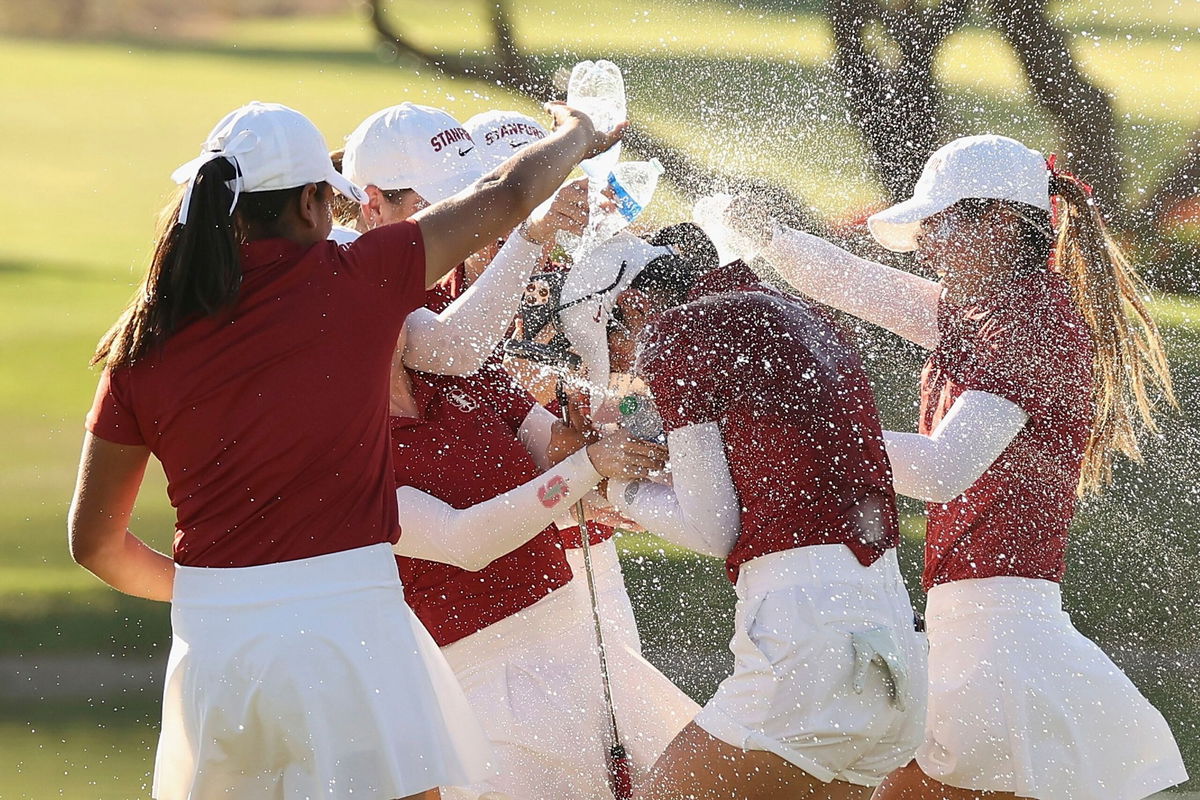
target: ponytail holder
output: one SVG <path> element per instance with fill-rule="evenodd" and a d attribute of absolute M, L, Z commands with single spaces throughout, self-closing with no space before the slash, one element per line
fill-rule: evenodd
<path fill-rule="evenodd" d="M 1060 171 L 1056 169 L 1057 154 L 1051 154 L 1047 160 L 1047 166 L 1052 178 L 1064 179 L 1079 185 L 1089 199 L 1093 196 L 1093 187 L 1072 173 L 1065 171 Z"/>
<path fill-rule="evenodd" d="M 205 142 L 202 154 L 175 169 L 170 177 L 178 184 L 187 184 L 178 215 L 178 223 L 182 225 L 187 223 L 196 177 L 203 166 L 218 158 L 225 158 L 231 161 L 235 168 L 235 178 L 227 182 L 234 195 L 229 211 L 231 216 L 244 186 L 243 173 L 237 157 L 254 149 L 258 143 L 258 135 L 252 130 L 242 130 L 227 142 L 223 142 L 220 137 Z"/>
<path fill-rule="evenodd" d="M 1047 159 L 1047 165 L 1051 178 L 1050 193 L 1052 197 L 1056 195 L 1053 184 L 1053 179 L 1065 180 L 1076 184 L 1083 190 L 1089 205 L 1093 205 L 1093 186 L 1069 172 L 1056 169 L 1057 154 L 1052 153 Z M 1051 202 L 1051 224 L 1053 230 L 1058 228 L 1058 210 L 1056 205 Z"/>

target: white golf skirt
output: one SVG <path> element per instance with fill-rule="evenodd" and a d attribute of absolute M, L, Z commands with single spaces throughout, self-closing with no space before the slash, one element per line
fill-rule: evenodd
<path fill-rule="evenodd" d="M 406 605 L 390 545 L 382 544 L 308 559 L 244 568 L 176 568 L 172 616 L 174 638 L 164 686 L 163 723 L 156 759 L 153 796 L 159 800 L 203 800 L 232 797 L 292 798 L 405 797 L 443 784 L 467 782 L 486 772 L 491 751 L 443 655 Z"/>
<path fill-rule="evenodd" d="M 464 689 L 477 717 L 481 719 L 495 754 L 491 776 L 473 784 L 442 788 L 443 800 L 507 797 L 519 800 L 612 800 L 607 775 L 608 724 L 590 608 L 585 597 L 573 581 L 522 611 L 442 649 Z M 637 653 L 620 644 L 609 649 L 618 726 L 633 763 L 635 781 L 644 776 L 672 737 L 690 721 L 695 705 Z M 681 709 L 671 715 L 662 709 L 674 698 Z M 634 724 L 639 713 L 653 717 Z M 638 687 L 631 683 L 635 674 L 642 680 Z"/>
<path fill-rule="evenodd" d="M 614 537 L 609 538 L 590 547 L 590 555 L 592 559 L 603 629 L 606 641 L 619 642 L 641 653 L 641 642 L 631 602 L 624 581 Z M 579 548 L 567 548 L 566 554 L 573 576 L 573 582 L 578 582 L 586 594 L 587 590 L 583 549 Z"/>
<path fill-rule="evenodd" d="M 959 580 L 936 586 L 929 592 L 927 610 L 930 680 L 926 739 L 916 757 L 924 773 L 946 784 L 964 788 L 1009 792 L 1039 800 L 1138 800 L 1188 779 L 1179 752 L 1164 718 L 1095 644 L 1075 630 L 1062 608 L 1060 586 L 1052 581 L 1011 577 Z"/>
<path fill-rule="evenodd" d="M 615 711 L 620 735 L 633 763 L 635 784 L 650 768 L 674 738 L 699 712 L 700 706 L 641 655 L 641 643 L 630 598 L 626 588 L 614 538 L 610 538 L 590 548 L 597 588 L 601 623 L 608 657 Z M 581 593 L 588 613 L 588 636 L 594 641 L 594 623 L 590 616 L 590 605 L 582 549 L 567 549 L 567 555 L 573 574 L 571 586 Z"/>
<path fill-rule="evenodd" d="M 695 722 L 712 736 L 741 749 L 770 751 L 822 782 L 837 780 L 865 786 L 878 785 L 890 772 L 908 763 L 922 740 L 925 711 L 926 649 L 922 636 L 914 631 L 912 609 L 893 550 L 865 568 L 844 545 L 817 545 L 768 554 L 742 565 L 736 587 L 735 631 L 730 646 L 735 658 L 734 673 L 720 684 L 712 699 L 700 712 Z"/>
<path fill-rule="evenodd" d="M 528 608 L 441 649 L 487 734 L 494 752 L 493 769 L 484 779 L 442 787 L 443 799 L 474 798 L 490 793 L 519 800 L 560 800 L 565 797 L 609 800 L 605 767 L 606 729 L 599 668 L 584 621 L 587 610 L 580 597 L 569 585 L 556 590 Z"/>

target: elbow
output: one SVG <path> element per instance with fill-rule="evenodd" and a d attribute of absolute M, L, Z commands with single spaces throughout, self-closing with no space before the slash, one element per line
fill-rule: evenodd
<path fill-rule="evenodd" d="M 926 491 L 924 499 L 928 502 L 936 504 L 947 504 L 961 493 L 953 493 L 940 487 L 936 487 Z"/>
<path fill-rule="evenodd" d="M 495 559 L 480 556 L 478 557 L 472 557 L 461 559 L 459 563 L 454 565 L 468 572 L 476 573 L 482 570 L 491 564 Z"/>
<path fill-rule="evenodd" d="M 98 543 L 96 537 L 88 535 L 73 515 L 68 524 L 68 547 L 70 555 L 76 564 L 93 571 L 93 566 L 98 559 L 101 548 Z"/>
<path fill-rule="evenodd" d="M 420 371 L 452 377 L 469 377 L 479 371 L 486 361 L 487 355 L 478 356 L 472 355 L 468 357 L 453 357 L 442 359 L 429 363 L 407 364 L 407 366 Z"/>
<path fill-rule="evenodd" d="M 943 480 L 938 480 L 926 487 L 924 499 L 928 502 L 939 504 L 948 504 L 961 495 L 970 487 L 964 486 Z"/>

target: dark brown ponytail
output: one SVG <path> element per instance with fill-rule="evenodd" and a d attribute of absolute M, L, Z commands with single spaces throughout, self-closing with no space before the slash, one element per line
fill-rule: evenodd
<path fill-rule="evenodd" d="M 186 187 L 180 190 L 159 216 L 156 244 L 147 275 L 123 314 L 100 341 L 90 363 L 116 367 L 129 365 L 166 340 L 189 320 L 229 310 L 236 302 L 243 278 L 238 243 L 259 236 L 277 235 L 288 205 L 296 201 L 304 187 L 239 194 L 235 214 L 229 212 L 235 196 L 226 183 L 236 177 L 236 166 L 223 156 L 201 165 L 193 185 L 186 225 L 177 222 Z M 332 193 L 324 181 L 316 186 L 322 198 Z"/>
<path fill-rule="evenodd" d="M 1111 482 L 1114 456 L 1118 452 L 1133 460 L 1140 460 L 1139 430 L 1158 431 L 1154 415 L 1161 399 L 1176 407 L 1170 373 L 1159 332 L 1144 302 L 1148 290 L 1107 228 L 1086 184 L 1070 175 L 1055 174 L 1051 178 L 1050 190 L 1059 219 L 1054 255 L 1056 268 L 1070 284 L 1077 307 L 1087 323 L 1095 349 L 1093 370 L 1095 410 L 1080 477 L 1079 494 L 1096 492 Z"/>
<path fill-rule="evenodd" d="M 186 320 L 196 315 L 206 315 L 229 307 L 236 299 L 242 276 L 233 221 L 229 210 L 234 195 L 225 182 L 236 178 L 235 166 L 226 158 L 216 158 L 201 166 L 194 181 L 187 224 L 178 224 L 177 220 L 186 187 L 177 194 L 160 215 L 155 247 L 147 275 L 123 314 L 101 340 L 92 359 L 92 364 L 103 363 L 110 367 L 127 366 L 164 341 Z"/>

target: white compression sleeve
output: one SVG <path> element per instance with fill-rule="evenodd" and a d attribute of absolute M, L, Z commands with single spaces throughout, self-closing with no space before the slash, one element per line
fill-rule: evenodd
<path fill-rule="evenodd" d="M 964 391 L 930 436 L 884 431 L 884 441 L 893 472 L 893 485 L 897 493 L 934 503 L 947 503 L 970 488 L 1018 435 L 1029 418 L 1021 408 L 1007 399 L 983 391 Z"/>
<path fill-rule="evenodd" d="M 816 236 L 777 225 L 771 243 L 761 253 L 786 281 L 799 291 L 820 302 L 878 325 L 927 349 L 933 349 L 938 341 L 937 304 L 941 291 L 940 284 L 903 271 L 861 258 Z"/>
<path fill-rule="evenodd" d="M 670 542 L 707 555 L 727 557 L 740 532 L 740 503 L 733 485 L 718 424 L 710 422 L 684 427 L 668 433 L 668 441 L 673 487 L 644 480 L 629 482 L 610 482 L 609 497 L 618 511 Z"/>
<path fill-rule="evenodd" d="M 551 466 L 548 454 L 549 447 L 551 442 L 554 425 L 558 420 L 553 414 L 539 404 L 535 403 L 523 421 L 518 432 L 518 439 L 529 453 L 539 469 L 546 470 Z"/>
<path fill-rule="evenodd" d="M 392 550 L 399 555 L 450 564 L 471 571 L 479 571 L 496 559 L 520 547 L 538 534 L 567 508 L 593 488 L 602 479 L 592 465 L 585 450 L 580 450 L 537 478 L 487 501 L 459 510 L 424 492 L 408 486 L 396 489 L 402 535 Z"/>
<path fill-rule="evenodd" d="M 468 375 L 478 370 L 492 353 L 512 322 L 531 273 L 540 262 L 542 249 L 514 231 L 482 275 L 458 298 L 438 315 L 423 307 L 410 313 L 405 322 L 407 337 L 404 353 L 404 365 L 414 369 L 435 374 Z"/>

